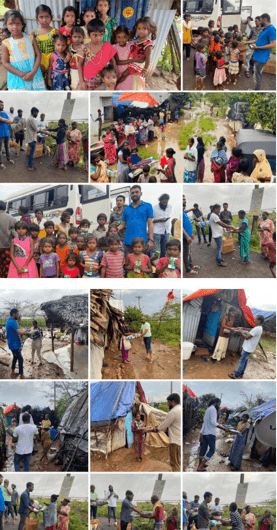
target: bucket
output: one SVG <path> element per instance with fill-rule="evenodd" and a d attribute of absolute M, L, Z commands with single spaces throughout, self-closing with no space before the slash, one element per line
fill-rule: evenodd
<path fill-rule="evenodd" d="M 57 433 L 56 434 L 56 429 L 52 428 L 50 428 L 50 436 L 52 441 L 55 437 Z"/>
<path fill-rule="evenodd" d="M 184 342 L 182 343 L 182 347 L 183 353 L 182 351 L 183 360 L 189 360 L 191 356 L 194 346 L 194 344 L 190 342 Z"/>
<path fill-rule="evenodd" d="M 36 530 L 38 527 L 39 522 L 39 518 L 35 518 L 37 517 L 30 519 L 31 518 L 27 518 L 25 522 L 24 530 Z"/>

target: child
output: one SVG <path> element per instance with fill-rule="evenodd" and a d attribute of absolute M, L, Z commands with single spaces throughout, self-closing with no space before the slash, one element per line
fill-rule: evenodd
<path fill-rule="evenodd" d="M 119 232 L 117 226 L 117 222 L 114 223 L 109 225 L 108 234 L 107 232 L 107 237 L 114 235 L 118 235 L 119 237 Z M 122 241 L 120 241 L 119 250 L 124 250 L 124 246 Z M 101 239 L 103 239 L 102 237 Z M 99 241 L 100 243 L 100 240 Z"/>
<path fill-rule="evenodd" d="M 23 221 L 16 222 L 15 229 L 18 233 L 18 237 L 14 238 L 11 242 L 11 246 L 10 255 L 11 261 L 8 274 L 8 278 L 38 278 L 37 268 L 35 262 L 33 258 L 34 250 L 34 244 L 32 238 L 28 234 L 29 226 Z"/>
<path fill-rule="evenodd" d="M 40 244 L 40 240 L 39 236 L 40 228 L 37 224 L 33 223 L 30 226 L 29 231 L 33 242 L 34 248 L 34 253 L 33 257 L 39 272 L 39 264 L 40 250 L 39 246 Z"/>
<path fill-rule="evenodd" d="M 238 77 L 241 77 L 241 72 L 243 67 L 245 67 L 244 64 L 244 59 L 246 55 L 246 52 L 248 48 L 244 42 L 243 42 L 241 34 L 236 37 L 236 39 L 238 42 L 238 48 L 240 52 L 239 57 L 238 55 L 239 67 L 239 72 Z"/>
<path fill-rule="evenodd" d="M 107 241 L 109 249 L 104 255 L 102 259 L 101 266 L 101 272 L 100 274 L 101 278 L 124 278 L 124 272 L 123 267 L 125 263 L 124 253 L 119 250 L 120 240 L 119 236 L 114 235 L 109 237 Z"/>
<path fill-rule="evenodd" d="M 37 22 L 39 23 L 39 27 L 32 31 L 31 35 L 34 35 L 41 55 L 40 67 L 43 74 L 46 79 L 48 78 L 47 74 L 51 55 L 54 50 L 54 37 L 58 31 L 50 25 L 53 17 L 52 12 L 49 6 L 42 4 L 37 6 L 35 11 L 36 17 Z"/>
<path fill-rule="evenodd" d="M 103 237 L 98 240 L 99 248 L 101 251 L 103 255 L 109 250 L 108 244 L 107 241 L 107 237 Z M 122 245 L 119 245 L 119 249 L 120 247 Z"/>
<path fill-rule="evenodd" d="M 1 60 L 3 65 L 8 72 L 7 77 L 7 88 L 10 90 L 45 90 L 45 85 L 40 67 L 41 55 L 35 37 L 25 35 L 26 24 L 21 12 L 14 10 L 10 10 L 6 12 L 4 19 L 4 26 L 5 32 L 8 37 L 2 41 Z"/>
<path fill-rule="evenodd" d="M 80 278 L 80 273 L 78 265 L 79 258 L 78 257 L 75 253 L 71 252 L 70 251 L 65 260 L 65 262 L 62 273 L 62 277 L 65 278 Z"/>
<path fill-rule="evenodd" d="M 269 255 L 269 262 L 270 260 L 269 268 L 271 273 L 274 278 L 276 278 L 276 232 L 273 233 L 272 242 L 271 242 L 268 243 Z"/>
<path fill-rule="evenodd" d="M 56 141 L 56 144 L 52 160 L 54 168 L 59 168 L 61 165 L 61 169 L 65 171 L 67 170 L 68 157 L 67 148 L 65 143 L 67 126 L 64 119 L 60 119 L 58 122 L 58 127 L 53 129 L 48 129 L 48 131 L 53 132 L 57 132 L 57 136 L 51 135 Z"/>
<path fill-rule="evenodd" d="M 123 363 L 127 363 L 131 362 L 128 357 L 129 357 L 129 352 L 130 352 L 132 348 L 130 340 L 128 337 L 130 337 L 130 333 L 124 333 L 121 338 L 120 344 L 120 348 L 122 355 L 122 361 Z"/>
<path fill-rule="evenodd" d="M 115 164 L 117 160 L 117 153 L 115 143 L 115 139 L 113 138 L 109 138 L 108 142 L 105 142 L 105 148 L 104 146 L 105 153 L 104 155 L 106 164 L 111 165 Z"/>
<path fill-rule="evenodd" d="M 87 29 L 87 26 L 90 21 L 96 18 L 96 12 L 94 8 L 92 7 L 87 7 L 82 14 L 81 17 L 82 22 L 84 25 L 82 28 L 84 32 L 84 38 L 83 43 L 86 44 L 90 42 L 90 40 Z"/>
<path fill-rule="evenodd" d="M 70 84 L 71 90 L 76 90 L 79 82 L 78 63 L 78 53 L 83 43 L 85 34 L 84 29 L 78 26 L 74 26 L 71 32 L 71 36 L 72 44 L 69 45 L 69 50 L 71 54 L 71 57 L 69 65 L 70 67 L 70 80 L 71 80 Z"/>
<path fill-rule="evenodd" d="M 223 46 L 223 50 L 224 62 L 226 68 L 229 64 L 230 58 L 230 47 L 231 43 L 230 38 L 225 38 L 224 44 Z"/>
<path fill-rule="evenodd" d="M 53 250 L 53 241 L 49 238 L 45 238 L 43 243 L 42 250 L 43 254 L 39 257 L 40 271 L 40 278 L 59 278 L 59 263 L 60 259 L 57 254 Z"/>
<path fill-rule="evenodd" d="M 67 237 L 65 233 L 61 232 L 60 232 L 57 237 L 57 241 L 56 252 L 60 260 L 60 273 L 62 274 L 64 266 L 65 266 L 65 260 L 70 251 L 70 247 L 67 243 Z"/>
<path fill-rule="evenodd" d="M 119 78 L 126 69 L 126 64 L 121 64 L 128 60 L 132 45 L 130 41 L 130 32 L 128 28 L 123 25 L 119 25 L 116 29 L 113 34 L 113 39 L 112 43 L 114 48 L 116 51 L 115 59 L 117 67 Z M 122 83 L 117 84 L 117 90 L 132 90 L 132 79 L 130 76 Z"/>
<path fill-rule="evenodd" d="M 198 82 L 200 79 L 200 86 L 201 90 L 204 90 L 205 88 L 204 84 L 204 80 L 206 76 L 206 67 L 207 59 L 204 53 L 205 48 L 203 46 L 201 42 L 197 44 L 197 51 L 195 55 L 196 64 L 195 77 L 195 86 L 194 90 L 198 90 Z"/>
<path fill-rule="evenodd" d="M 71 33 L 74 26 L 76 25 L 77 21 L 77 13 L 74 7 L 72 6 L 68 6 L 64 8 L 62 16 L 62 27 L 58 30 L 61 35 L 65 36 L 67 40 L 67 45 L 72 44 L 72 40 Z"/>
<path fill-rule="evenodd" d="M 157 183 L 157 178 L 153 175 L 151 175 L 149 179 L 149 183 Z"/>
<path fill-rule="evenodd" d="M 217 51 L 215 55 L 216 65 L 213 81 L 213 83 L 216 88 L 216 90 L 224 90 L 224 86 L 223 85 L 224 81 L 226 81 L 226 75 L 224 62 L 223 55 L 222 51 Z"/>
<path fill-rule="evenodd" d="M 76 240 L 77 248 L 72 252 L 74 253 L 79 257 L 82 252 L 86 250 L 86 245 L 84 236 L 80 235 L 78 235 Z M 84 273 L 84 268 L 80 260 L 80 258 L 77 265 L 78 267 L 80 272 L 80 276 L 83 277 Z"/>
<path fill-rule="evenodd" d="M 58 235 L 59 232 L 62 232 L 66 234 L 67 237 L 70 226 L 70 213 L 65 211 L 61 214 L 60 221 L 61 221 L 59 225 L 55 225 L 55 231 Z"/>
<path fill-rule="evenodd" d="M 163 176 L 160 178 L 160 182 L 163 183 L 168 183 L 177 182 L 175 175 L 176 159 L 175 161 L 174 154 L 176 154 L 175 150 L 172 148 L 167 148 L 166 151 L 166 166 L 163 167 L 165 168 L 160 168 L 156 171 L 159 173 L 157 174 L 162 173 Z"/>
<path fill-rule="evenodd" d="M 163 123 L 160 125 L 161 131 L 161 138 L 164 142 L 165 138 L 165 133 L 166 125 L 167 124 Z"/>
<path fill-rule="evenodd" d="M 89 235 L 93 235 L 93 234 L 89 232 L 89 231 L 91 224 L 89 220 L 87 219 L 82 219 L 79 225 L 79 228 L 78 235 L 82 235 L 85 237 L 87 237 Z"/>
<path fill-rule="evenodd" d="M 88 236 L 87 241 L 87 249 L 80 253 L 80 259 L 82 260 L 82 264 L 84 268 L 84 278 L 89 277 L 99 277 L 100 262 L 102 257 L 102 252 L 97 250 L 98 244 L 98 240 L 94 235 Z"/>
<path fill-rule="evenodd" d="M 150 17 L 144 17 L 137 20 L 131 34 L 131 38 L 135 39 L 132 44 L 128 59 L 130 62 L 125 71 L 121 75 L 118 81 L 117 86 L 125 81 L 130 75 L 134 76 L 132 90 L 143 90 L 145 87 L 145 78 L 147 74 L 150 63 L 151 53 L 154 46 L 152 41 L 156 39 L 157 35 L 157 26 Z M 134 62 L 137 58 L 141 61 L 138 63 Z M 143 58 L 146 61 L 141 62 Z"/>
<path fill-rule="evenodd" d="M 43 512 L 43 525 L 44 523 L 45 530 L 55 530 L 56 526 L 57 518 L 57 503 L 58 495 L 51 495 L 50 500 L 50 504 L 44 503 L 44 504 L 49 507 Z"/>
<path fill-rule="evenodd" d="M 180 529 L 180 518 L 178 512 L 178 508 L 176 507 L 174 507 L 171 512 L 171 513 L 167 519 L 166 524 L 166 526 L 167 530 L 177 530 L 179 527 Z"/>
<path fill-rule="evenodd" d="M 78 231 L 76 227 L 71 227 L 68 232 L 69 239 L 68 244 L 70 247 L 71 251 L 72 251 L 78 248 L 77 247 L 76 240 L 78 235 Z"/>
<path fill-rule="evenodd" d="M 51 90 L 59 91 L 64 90 L 70 90 L 70 79 L 69 75 L 70 71 L 70 66 L 69 62 L 66 62 L 67 54 L 67 40 L 65 36 L 61 35 L 55 35 L 53 41 L 54 39 L 54 51 L 50 56 L 48 72 L 48 84 L 51 88 Z"/>
<path fill-rule="evenodd" d="M 55 250 L 56 242 L 56 238 L 54 232 L 55 225 L 54 225 L 53 221 L 46 221 L 44 224 L 45 231 L 46 233 L 46 237 L 52 241 L 53 247 Z M 39 247 L 40 251 L 40 255 L 42 251 L 43 242 L 44 244 L 45 237 L 41 239 L 40 240 Z"/>
<path fill-rule="evenodd" d="M 216 67 L 216 64 L 215 55 L 217 51 L 222 51 L 222 43 L 220 42 L 220 38 L 218 34 L 213 37 L 209 50 L 210 58 L 210 70 L 209 68 L 210 75 L 213 75 Z"/>
<path fill-rule="evenodd" d="M 180 270 L 181 272 L 181 261 L 179 256 L 180 250 L 180 241 L 175 239 L 171 239 L 166 244 L 167 256 L 159 259 L 157 266 L 156 271 L 160 278 L 181 278 Z"/>
<path fill-rule="evenodd" d="M 228 73 L 228 79 L 227 84 L 230 84 L 233 76 L 233 85 L 235 86 L 237 83 L 237 75 L 239 72 L 239 65 L 238 58 L 240 53 L 238 47 L 238 42 L 237 40 L 233 40 L 230 51 L 230 59 Z"/>
<path fill-rule="evenodd" d="M 105 229 L 105 225 L 107 222 L 107 218 L 106 214 L 102 213 L 99 213 L 97 217 L 98 226 L 97 226 L 96 230 L 93 231 L 93 235 L 98 238 L 98 239 L 107 235 L 107 230 Z"/>
<path fill-rule="evenodd" d="M 116 28 L 117 24 L 116 19 L 113 18 L 109 16 L 110 8 L 110 1 L 108 0 L 97 0 L 96 7 L 96 13 L 99 18 L 103 23 L 105 27 L 105 31 L 103 40 L 104 44 L 106 41 L 111 42 L 111 41 L 113 34 L 113 30 Z"/>
<path fill-rule="evenodd" d="M 115 69 L 112 65 L 107 65 L 101 70 L 100 75 L 101 79 L 101 83 L 98 88 L 98 90 L 104 90 L 113 91 L 115 88 L 117 81 L 117 73 Z"/>
<path fill-rule="evenodd" d="M 100 159 L 100 155 L 96 153 L 91 153 L 90 158 L 91 162 L 90 173 L 90 178 L 91 182 L 103 183 L 104 182 L 109 182 L 109 178 L 107 175 L 107 168 L 105 162 Z M 104 146 L 104 141 L 103 144 Z"/>
<path fill-rule="evenodd" d="M 77 54 L 78 58 L 79 83 L 77 89 L 82 90 L 97 90 L 101 82 L 100 71 L 110 62 L 116 72 L 117 69 L 114 56 L 116 52 L 112 45 L 108 42 L 104 42 L 105 26 L 101 20 L 97 19 L 90 21 L 88 24 L 87 29 L 90 39 L 89 43 L 82 46 L 82 47 Z"/>
<path fill-rule="evenodd" d="M 150 167 L 147 163 L 144 167 L 143 165 L 143 171 L 140 175 L 137 182 L 142 183 L 149 183 L 150 174 Z"/>
<path fill-rule="evenodd" d="M 132 240 L 132 253 L 129 254 L 126 259 L 126 263 L 124 267 L 128 272 L 127 274 L 127 278 L 149 278 L 149 275 L 152 271 L 152 269 L 149 257 L 142 252 L 145 247 L 145 242 L 143 238 L 137 237 Z"/>

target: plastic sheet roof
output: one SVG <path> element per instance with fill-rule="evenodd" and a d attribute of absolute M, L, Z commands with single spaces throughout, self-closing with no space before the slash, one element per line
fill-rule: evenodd
<path fill-rule="evenodd" d="M 263 419 L 276 410 L 276 399 L 273 399 L 268 402 L 252 409 L 249 412 L 250 417 L 255 420 L 259 419 Z"/>
<path fill-rule="evenodd" d="M 255 318 L 258 315 L 263 315 L 265 319 L 266 320 L 272 317 L 276 316 L 276 312 L 274 311 L 266 311 L 259 309 L 255 308 L 251 308 L 252 312 Z"/>
<path fill-rule="evenodd" d="M 93 422 L 107 421 L 121 417 L 125 417 L 130 410 L 134 399 L 135 391 L 135 382 L 104 382 L 100 382 L 91 384 L 90 411 L 90 421 Z"/>

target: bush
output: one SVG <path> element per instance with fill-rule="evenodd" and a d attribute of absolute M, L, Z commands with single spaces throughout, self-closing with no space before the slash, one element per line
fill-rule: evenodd
<path fill-rule="evenodd" d="M 201 130 L 201 132 L 206 132 L 212 130 L 212 131 L 216 129 L 216 126 L 212 118 L 201 115 L 201 116 L 199 119 L 199 127 Z"/>
<path fill-rule="evenodd" d="M 133 526 L 139 527 L 140 530 L 153 530 L 153 520 L 140 518 L 134 521 Z M 147 502 L 137 502 L 137 508 L 145 512 L 149 512 L 153 510 L 152 504 Z M 97 518 L 102 517 L 107 518 L 108 513 L 108 509 L 107 505 L 98 507 L 97 514 Z M 176 505 L 168 503 L 164 503 L 164 508 L 168 516 L 171 511 Z M 118 520 L 120 519 L 121 506 L 121 502 L 118 502 L 116 511 Z M 178 505 L 178 510 L 180 515 L 180 505 Z"/>
<path fill-rule="evenodd" d="M 181 150 L 185 150 L 186 149 L 188 144 L 188 140 L 195 135 L 196 123 L 195 119 L 194 121 L 184 126 L 181 130 L 179 136 L 178 143 L 179 141 L 179 146 Z"/>

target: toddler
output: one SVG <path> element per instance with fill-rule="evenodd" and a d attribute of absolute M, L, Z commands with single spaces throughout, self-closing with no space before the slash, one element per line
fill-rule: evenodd
<path fill-rule="evenodd" d="M 181 246 L 180 241 L 176 239 L 172 239 L 167 242 L 166 245 L 167 256 L 163 258 L 160 258 L 157 265 L 156 272 L 160 278 L 181 278 L 180 270 L 181 272 L 181 261 L 179 255 Z"/>
<path fill-rule="evenodd" d="M 150 259 L 147 255 L 143 253 L 145 246 L 145 242 L 143 238 L 137 237 L 132 240 L 132 253 L 129 254 L 126 259 L 126 263 L 124 268 L 128 271 L 127 278 L 149 278 L 149 274 L 151 273 L 152 269 Z"/>
<path fill-rule="evenodd" d="M 65 259 L 65 263 L 63 268 L 62 275 L 63 278 L 80 278 L 80 273 L 78 265 L 79 258 L 78 257 L 75 253 L 71 252 L 69 252 L 69 253 Z"/>
<path fill-rule="evenodd" d="M 143 165 L 142 175 L 141 173 L 138 179 L 138 182 L 141 183 L 149 183 L 150 173 L 150 167 L 147 163 L 144 167 Z"/>
<path fill-rule="evenodd" d="M 59 263 L 60 259 L 58 255 L 53 251 L 53 241 L 49 238 L 45 238 L 43 243 L 42 250 L 43 254 L 39 257 L 40 271 L 40 278 L 59 278 Z"/>
<path fill-rule="evenodd" d="M 49 62 L 48 75 L 48 84 L 51 88 L 51 90 L 59 91 L 66 90 L 70 90 L 70 64 L 66 61 L 67 55 L 67 38 L 63 35 L 55 35 L 53 41 L 54 39 L 54 52 L 52 52 Z"/>
<path fill-rule="evenodd" d="M 117 81 L 117 72 L 114 67 L 115 66 L 109 65 L 107 65 L 101 70 L 100 75 L 101 79 L 101 83 L 98 88 L 98 90 L 104 90 L 113 91 L 115 88 Z"/>

